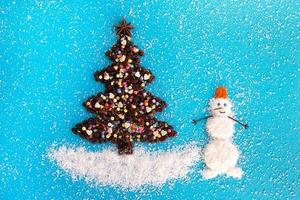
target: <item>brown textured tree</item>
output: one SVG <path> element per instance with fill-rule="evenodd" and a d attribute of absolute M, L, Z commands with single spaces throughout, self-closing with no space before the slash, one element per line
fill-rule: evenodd
<path fill-rule="evenodd" d="M 140 66 L 140 61 L 139 57 L 145 53 L 131 42 L 131 30 L 134 27 L 123 18 L 120 24 L 115 27 L 118 38 L 117 42 L 106 54 L 112 61 L 111 65 L 104 69 L 95 73 L 95 79 L 105 84 L 105 92 L 89 98 L 84 104 L 88 111 L 96 114 L 96 116 L 76 125 L 72 130 L 76 134 L 94 143 L 100 143 L 109 141 L 117 145 L 119 154 L 133 154 L 133 145 L 135 141 L 148 142 L 154 142 L 163 141 L 169 137 L 174 137 L 176 133 L 171 126 L 164 122 L 158 121 L 155 117 L 156 112 L 160 112 L 166 107 L 166 103 L 145 90 L 145 86 L 153 81 L 154 78 L 151 72 Z"/>

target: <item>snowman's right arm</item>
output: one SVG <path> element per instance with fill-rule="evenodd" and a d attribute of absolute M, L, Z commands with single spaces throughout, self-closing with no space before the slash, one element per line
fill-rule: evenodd
<path fill-rule="evenodd" d="M 192 120 L 192 122 L 195 126 L 198 122 L 209 118 L 213 116 L 210 116 L 212 115 L 208 116 L 198 119 L 194 120 L 196 119 Z"/>

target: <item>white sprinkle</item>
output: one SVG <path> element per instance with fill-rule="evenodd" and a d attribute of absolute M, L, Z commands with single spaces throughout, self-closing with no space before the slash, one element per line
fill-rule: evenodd
<path fill-rule="evenodd" d="M 122 40 L 121 43 L 124 47 L 127 43 L 127 41 L 126 40 Z"/>
<path fill-rule="evenodd" d="M 101 104 L 100 106 L 99 102 L 96 102 L 94 106 L 96 108 L 100 108 Z"/>
<path fill-rule="evenodd" d="M 138 48 L 134 47 L 133 50 L 134 53 L 136 53 L 140 50 Z"/>
<path fill-rule="evenodd" d="M 135 74 L 136 77 L 140 77 L 140 72 L 138 70 Z"/>
<path fill-rule="evenodd" d="M 125 128 L 129 128 L 130 127 L 130 123 L 129 122 L 125 122 L 124 125 Z"/>
<path fill-rule="evenodd" d="M 88 130 L 85 132 L 89 135 L 90 135 L 94 132 L 92 130 Z"/>
<path fill-rule="evenodd" d="M 112 99 L 116 96 L 112 93 L 109 93 L 109 98 Z"/>
<path fill-rule="evenodd" d="M 109 74 L 105 72 L 104 75 L 104 79 L 107 80 L 110 78 Z"/>
<path fill-rule="evenodd" d="M 146 107 L 146 110 L 148 113 L 151 112 L 152 109 L 150 107 Z"/>
<path fill-rule="evenodd" d="M 150 75 L 146 74 L 144 76 L 144 80 L 148 80 L 150 77 Z"/>
<path fill-rule="evenodd" d="M 162 137 L 163 136 L 167 135 L 167 131 L 163 130 L 161 132 Z"/>

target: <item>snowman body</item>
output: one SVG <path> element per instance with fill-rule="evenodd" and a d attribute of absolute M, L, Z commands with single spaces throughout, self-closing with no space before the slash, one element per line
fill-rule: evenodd
<path fill-rule="evenodd" d="M 221 174 L 225 174 L 239 179 L 243 174 L 241 169 L 237 167 L 237 163 L 239 158 L 239 152 L 237 148 L 232 141 L 234 130 L 235 121 L 234 121 L 228 117 L 233 117 L 233 114 L 231 110 L 231 102 L 227 99 L 219 99 L 213 98 L 210 102 L 210 110 L 212 115 L 207 121 L 206 125 L 206 129 L 210 139 L 208 144 L 204 148 L 203 154 L 206 167 L 202 174 L 205 179 L 213 178 Z"/>
<path fill-rule="evenodd" d="M 206 165 L 208 168 L 213 170 L 218 174 L 222 174 L 222 173 L 226 174 L 228 170 L 235 167 L 237 163 L 239 155 L 238 149 L 230 142 L 229 141 L 217 140 L 212 140 L 205 148 L 204 154 L 204 158 Z"/>
<path fill-rule="evenodd" d="M 232 137 L 234 132 L 234 121 L 232 120 L 227 116 L 213 116 L 207 120 L 206 127 L 207 132 L 210 138 L 214 139 L 225 140 L 231 140 Z"/>

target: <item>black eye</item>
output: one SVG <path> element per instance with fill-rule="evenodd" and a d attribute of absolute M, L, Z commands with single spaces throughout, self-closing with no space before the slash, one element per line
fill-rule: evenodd
<path fill-rule="evenodd" d="M 228 104 L 224 103 L 224 107 L 228 106 L 226 105 Z"/>
<path fill-rule="evenodd" d="M 222 104 L 218 103 L 217 102 L 217 106 L 220 106 Z"/>

